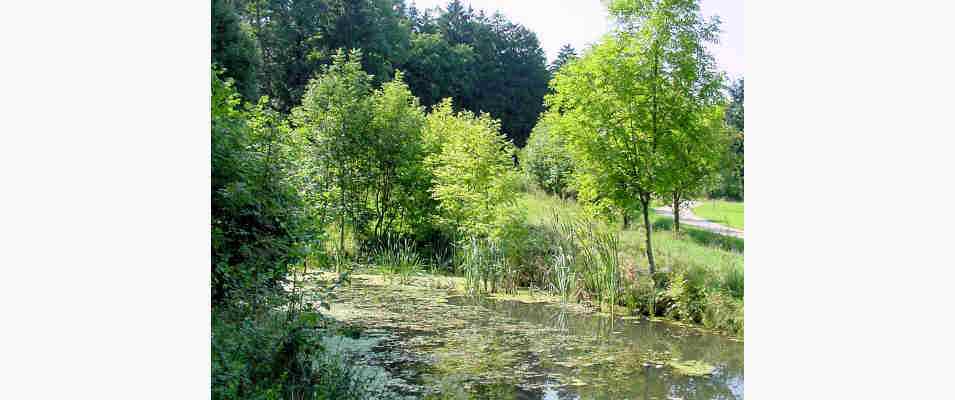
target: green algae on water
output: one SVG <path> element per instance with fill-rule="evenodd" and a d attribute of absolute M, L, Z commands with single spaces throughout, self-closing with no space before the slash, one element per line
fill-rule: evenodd
<path fill-rule="evenodd" d="M 742 346 L 677 325 L 646 323 L 631 319 L 617 319 L 596 315 L 577 306 L 552 304 L 546 295 L 529 292 L 506 296 L 467 296 L 445 285 L 436 285 L 424 279 L 405 285 L 392 284 L 376 275 L 352 275 L 352 284 L 339 288 L 326 315 L 350 326 L 365 327 L 366 331 L 390 332 L 393 339 L 387 344 L 396 352 L 422 362 L 403 364 L 401 360 L 390 363 L 389 371 L 406 371 L 411 377 L 408 381 L 420 386 L 416 391 L 430 398 L 466 398 L 480 396 L 488 391 L 511 390 L 522 393 L 518 398 L 550 390 L 590 398 L 625 398 L 643 393 L 644 363 L 669 366 L 651 377 L 659 382 L 651 391 L 659 393 L 668 387 L 684 398 L 709 398 L 718 393 L 721 398 L 738 398 L 726 385 L 741 384 Z M 731 373 L 718 376 L 739 377 L 727 384 L 712 380 L 715 362 Z M 356 341 L 339 343 L 345 348 L 381 347 L 368 338 Z M 686 385 L 685 379 L 697 379 L 693 385 Z M 711 343 L 702 347 L 689 343 Z M 467 393 L 464 397 L 450 394 Z M 726 369 L 727 359 L 732 365 Z"/>
<path fill-rule="evenodd" d="M 672 360 L 666 363 L 678 373 L 687 376 L 704 376 L 712 374 L 715 371 L 715 367 L 702 361 L 696 360 L 684 361 L 676 360 Z"/>

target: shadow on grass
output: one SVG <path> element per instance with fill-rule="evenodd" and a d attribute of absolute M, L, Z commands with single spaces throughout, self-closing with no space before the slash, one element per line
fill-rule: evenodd
<path fill-rule="evenodd" d="M 742 253 L 744 250 L 744 239 L 722 235 L 704 230 L 681 224 L 681 232 L 683 236 L 703 245 L 717 247 L 729 251 L 733 251 Z M 652 224 L 655 231 L 670 231 L 672 234 L 673 224 L 672 219 L 659 219 Z"/>

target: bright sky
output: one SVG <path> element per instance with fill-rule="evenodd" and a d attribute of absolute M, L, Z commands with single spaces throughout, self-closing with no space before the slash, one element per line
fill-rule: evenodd
<path fill-rule="evenodd" d="M 569 43 L 580 52 L 586 45 L 599 39 L 610 27 L 609 20 L 605 9 L 600 0 L 461 0 L 465 5 L 469 4 L 476 10 L 482 9 L 490 13 L 499 10 L 511 20 L 522 24 L 537 33 L 538 38 L 549 60 L 553 60 L 562 44 Z M 742 0 L 701 0 L 701 12 L 706 19 L 715 14 L 720 16 L 722 33 L 719 44 L 710 46 L 710 50 L 723 70 L 727 72 L 730 78 L 736 78 L 744 75 L 745 67 L 743 52 L 743 19 Z M 413 0 L 417 8 L 430 8 L 436 5 L 444 8 L 449 0 Z M 406 0 L 406 4 L 411 4 L 412 0 Z"/>

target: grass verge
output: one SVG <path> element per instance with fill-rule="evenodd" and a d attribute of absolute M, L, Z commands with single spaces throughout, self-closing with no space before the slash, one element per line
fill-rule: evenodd
<path fill-rule="evenodd" d="M 702 200 L 699 206 L 693 208 L 693 213 L 710 221 L 737 229 L 744 229 L 744 203 L 724 200 Z"/>

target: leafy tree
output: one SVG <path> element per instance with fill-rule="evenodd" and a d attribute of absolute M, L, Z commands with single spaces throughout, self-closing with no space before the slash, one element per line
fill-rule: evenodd
<path fill-rule="evenodd" d="M 274 99 L 278 108 L 285 113 L 299 103 L 308 82 L 322 67 L 332 61 L 331 57 L 337 49 L 363 49 L 363 69 L 372 74 L 376 84 L 390 79 L 395 66 L 402 64 L 407 56 L 410 28 L 403 16 L 404 11 L 403 2 L 399 0 L 309 0 L 299 1 L 271 0 L 240 0 L 242 17 L 248 21 L 263 53 L 263 65 L 259 79 L 262 91 Z"/>
<path fill-rule="evenodd" d="M 435 211 L 436 203 L 430 196 L 430 171 L 423 165 L 428 149 L 423 136 L 425 112 L 403 81 L 403 75 L 399 70 L 393 80 L 376 90 L 372 89 L 371 76 L 361 69 L 361 52 L 357 50 L 348 55 L 340 50 L 333 58 L 334 62 L 310 83 L 302 105 L 293 111 L 294 119 L 309 149 L 312 159 L 307 176 L 321 184 L 314 185 L 317 194 L 312 202 L 324 210 L 322 214 L 338 220 L 339 255 L 345 252 L 345 230 L 348 226 L 363 246 L 371 240 L 387 240 L 397 233 L 417 234 L 431 230 L 431 214 Z"/>
<path fill-rule="evenodd" d="M 273 286 L 284 278 L 287 265 L 302 257 L 301 244 L 309 240 L 302 215 L 303 204 L 298 193 L 288 180 L 288 169 L 283 160 L 288 134 L 278 116 L 259 106 L 244 110 L 240 108 L 241 100 L 231 80 L 222 80 L 219 72 L 213 70 L 212 85 L 212 293 L 213 303 L 219 303 L 239 290 Z"/>
<path fill-rule="evenodd" d="M 731 144 L 730 163 L 724 174 L 727 183 L 725 193 L 730 197 L 742 200 L 743 196 L 744 178 L 744 85 L 743 78 L 739 78 L 729 89 L 731 101 L 726 114 L 728 123 L 733 129 L 737 131 Z"/>
<path fill-rule="evenodd" d="M 740 132 L 744 132 L 744 81 L 742 77 L 729 86 L 730 103 L 726 110 L 726 121 L 729 126 Z"/>
<path fill-rule="evenodd" d="M 414 7 L 406 7 L 403 0 L 310 0 L 290 2 L 282 0 L 237 0 L 239 13 L 261 49 L 262 61 L 258 76 L 260 92 L 269 95 L 277 109 L 287 112 L 300 101 L 308 81 L 325 65 L 332 61 L 330 57 L 337 49 L 362 49 L 362 69 L 371 75 L 375 85 L 389 81 L 396 69 L 403 69 L 409 87 L 425 106 L 431 107 L 445 97 L 454 97 L 459 108 L 488 113 L 502 121 L 502 129 L 516 144 L 523 145 L 543 109 L 542 100 L 547 88 L 548 75 L 544 54 L 534 33 L 522 26 L 511 22 L 499 14 L 488 16 L 453 0 L 442 12 L 436 9 L 420 11 Z"/>
<path fill-rule="evenodd" d="M 546 120 L 542 119 L 532 132 L 527 144 L 522 150 L 521 165 L 527 175 L 545 192 L 563 197 L 572 179 L 574 168 L 573 160 L 566 151 L 562 137 L 553 133 Z"/>
<path fill-rule="evenodd" d="M 334 16 L 330 2 L 317 0 L 291 2 L 280 0 L 240 0 L 238 8 L 243 18 L 248 22 L 262 52 L 262 67 L 259 74 L 260 91 L 274 100 L 276 108 L 287 113 L 299 100 L 309 79 L 323 64 L 329 48 L 324 41 L 324 37 L 333 21 Z"/>
<path fill-rule="evenodd" d="M 744 136 L 743 131 L 744 126 L 743 113 L 743 79 L 740 78 L 728 87 L 729 97 L 730 102 L 725 111 L 724 118 L 729 130 L 727 134 L 732 136 L 720 170 L 719 181 L 708 194 L 714 197 L 724 197 L 739 200 L 743 199 Z"/>
<path fill-rule="evenodd" d="M 665 169 L 666 181 L 670 183 L 669 188 L 663 195 L 670 203 L 674 212 L 674 232 L 680 232 L 680 219 L 679 212 L 683 207 L 685 200 L 704 193 L 717 177 L 727 152 L 730 136 L 724 121 L 722 107 L 714 106 L 700 113 L 696 120 L 691 121 L 684 129 L 676 130 L 665 140 L 667 169 Z"/>
<path fill-rule="evenodd" d="M 246 100 L 254 100 L 258 92 L 257 83 L 255 75 L 261 62 L 259 53 L 249 27 L 241 22 L 237 13 L 230 3 L 225 0 L 212 0 L 212 31 L 211 35 L 212 63 L 222 69 L 224 78 L 234 80 L 236 89 Z"/>
<path fill-rule="evenodd" d="M 569 62 L 578 58 L 576 50 L 569 44 L 564 44 L 560 49 L 556 59 L 552 62 L 548 68 L 548 70 L 552 75 L 557 73 L 563 66 Z"/>
<path fill-rule="evenodd" d="M 329 205 L 328 210 L 331 217 L 338 220 L 339 254 L 344 254 L 344 238 L 346 226 L 353 226 L 359 232 L 370 217 L 365 206 L 364 188 L 373 184 L 368 168 L 372 118 L 371 87 L 371 76 L 361 69 L 361 52 L 356 50 L 347 55 L 341 50 L 335 54 L 332 65 L 324 67 L 322 73 L 309 83 L 301 105 L 293 110 L 293 120 L 309 146 L 315 175 L 326 182 L 321 201 Z"/>
<path fill-rule="evenodd" d="M 375 220 L 372 235 L 377 238 L 388 237 L 395 223 L 403 224 L 411 231 L 428 224 L 428 213 L 435 210 L 430 197 L 430 177 L 423 163 L 426 149 L 423 137 L 423 129 L 425 125 L 425 114 L 417 98 L 413 96 L 408 87 L 403 81 L 403 74 L 398 70 L 393 80 L 374 93 L 371 106 L 373 114 L 371 125 L 372 132 L 371 149 L 372 191 L 373 204 Z"/>
<path fill-rule="evenodd" d="M 430 106 L 437 104 L 441 99 L 449 97 L 457 99 L 471 98 L 473 89 L 475 76 L 475 55 L 473 50 L 470 46 L 463 44 L 450 44 L 443 35 L 436 33 L 413 33 L 411 39 L 411 46 L 409 59 L 403 68 L 407 71 L 406 78 L 409 86 L 418 97 L 423 105 Z"/>
<path fill-rule="evenodd" d="M 460 238 L 471 237 L 500 239 L 512 235 L 523 219 L 523 215 L 516 206 L 518 175 L 513 163 L 514 147 L 500 131 L 499 123 L 486 114 L 477 116 L 467 111 L 454 113 L 450 98 L 437 105 L 427 117 L 426 135 L 432 151 L 426 162 L 433 175 L 432 197 L 439 202 L 437 222 L 454 236 Z"/>
<path fill-rule="evenodd" d="M 428 69 L 420 68 L 408 68 L 410 84 L 413 92 L 422 97 L 423 104 L 427 106 L 444 97 L 454 96 L 458 107 L 476 112 L 486 112 L 501 121 L 502 131 L 519 146 L 523 146 L 543 109 L 542 99 L 547 90 L 548 73 L 544 54 L 534 33 L 521 25 L 513 23 L 500 14 L 489 16 L 465 6 L 458 0 L 453 0 L 434 18 L 418 18 L 424 25 L 416 27 L 416 31 L 441 34 L 451 46 L 465 45 L 472 49 L 473 61 L 448 61 L 453 65 L 463 65 L 467 68 L 448 68 L 463 73 L 455 78 L 465 80 L 467 90 L 452 91 L 439 86 L 435 92 Z"/>
<path fill-rule="evenodd" d="M 407 60 L 410 41 L 410 23 L 404 16 L 404 0 L 336 0 L 329 2 L 335 15 L 333 24 L 325 35 L 324 42 L 329 49 L 362 49 L 362 68 L 371 75 L 376 85 L 392 79 L 396 67 L 401 65 Z"/>
<path fill-rule="evenodd" d="M 581 196 L 629 211 L 637 200 L 641 208 L 646 237 L 646 252 L 651 274 L 655 272 L 649 211 L 651 199 L 671 190 L 674 184 L 666 170 L 675 164 L 667 162 L 668 140 L 675 141 L 674 132 L 692 133 L 691 124 L 703 109 L 718 103 L 722 77 L 716 73 L 713 59 L 706 52 L 704 43 L 715 40 L 719 21 L 704 22 L 699 15 L 699 5 L 693 0 L 669 1 L 616 0 L 610 3 L 610 13 L 618 18 L 620 29 L 605 38 L 582 58 L 562 69 L 552 83 L 555 93 L 547 98 L 552 111 L 559 114 L 558 131 L 564 136 L 580 168 L 578 173 L 588 177 L 582 180 Z"/>

